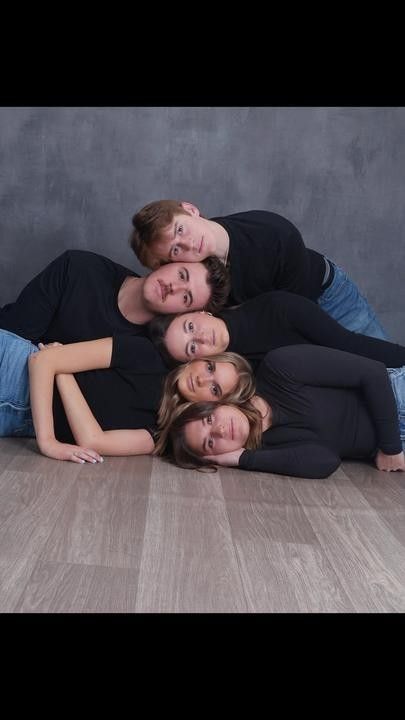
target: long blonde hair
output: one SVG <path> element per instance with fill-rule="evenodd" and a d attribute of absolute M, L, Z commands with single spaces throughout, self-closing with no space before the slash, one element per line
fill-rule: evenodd
<path fill-rule="evenodd" d="M 178 416 L 180 411 L 192 403 L 186 401 L 180 393 L 178 387 L 178 380 L 186 368 L 195 361 L 191 361 L 172 370 L 165 379 L 162 397 L 158 413 L 158 425 L 159 437 L 155 449 L 155 454 L 162 454 L 167 442 L 169 427 Z M 232 352 L 224 352 L 213 356 L 197 358 L 200 360 L 210 362 L 227 362 L 233 364 L 238 374 L 238 382 L 235 389 L 221 397 L 221 403 L 231 404 L 233 403 L 238 405 L 247 401 L 255 394 L 255 381 L 250 364 L 244 357 Z"/>

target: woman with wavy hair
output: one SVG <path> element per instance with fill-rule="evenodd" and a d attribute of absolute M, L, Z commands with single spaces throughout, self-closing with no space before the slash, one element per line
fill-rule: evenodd
<path fill-rule="evenodd" d="M 380 362 L 324 347 L 300 345 L 280 348 L 268 353 L 256 376 L 257 394 L 250 402 L 237 405 L 220 402 L 191 403 L 179 408 L 155 452 L 169 455 L 179 467 L 209 470 L 222 465 L 299 477 L 325 478 L 337 469 L 343 458 L 373 462 L 379 470 L 405 470 L 405 368 L 388 369 Z"/>
<path fill-rule="evenodd" d="M 225 352 L 214 356 L 188 362 L 172 370 L 165 379 L 158 415 L 159 438 L 156 444 L 157 454 L 164 447 L 167 441 L 167 434 L 171 424 L 183 408 L 185 403 L 218 401 L 239 404 L 247 401 L 255 394 L 255 383 L 251 367 L 247 360 L 235 353 Z"/>

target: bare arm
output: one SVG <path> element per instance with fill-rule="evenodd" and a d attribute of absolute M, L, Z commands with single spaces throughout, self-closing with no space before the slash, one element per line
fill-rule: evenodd
<path fill-rule="evenodd" d="M 149 432 L 143 429 L 128 429 L 103 431 L 88 405 L 74 377 L 67 374 L 58 374 L 56 378 L 57 385 L 71 430 L 77 443 L 82 446 L 90 447 L 103 455 L 122 456 L 145 454 L 150 454 L 154 448 L 154 442 Z"/>
<path fill-rule="evenodd" d="M 65 444 L 59 442 L 55 439 L 52 406 L 54 378 L 57 373 L 71 373 L 109 367 L 111 361 L 112 343 L 111 337 L 104 339 L 55 347 L 47 348 L 31 355 L 28 361 L 30 384 L 30 394 L 32 415 L 38 444 L 40 449 L 43 454 L 59 459 L 75 459 L 64 455 L 70 446 L 65 446 L 66 450 L 61 447 Z M 95 452 L 96 459 L 100 459 Z"/>

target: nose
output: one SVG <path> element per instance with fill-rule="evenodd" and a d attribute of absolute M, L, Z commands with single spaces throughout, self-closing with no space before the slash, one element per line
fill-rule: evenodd
<path fill-rule="evenodd" d="M 217 424 L 216 428 L 215 429 L 216 434 L 220 437 L 223 438 L 225 433 L 225 429 L 223 424 Z"/>
<path fill-rule="evenodd" d="M 187 282 L 185 280 L 183 281 L 178 281 L 170 283 L 167 286 L 169 295 L 170 294 L 174 294 L 177 292 L 183 292 L 184 290 L 187 286 Z"/>
<path fill-rule="evenodd" d="M 203 387 L 209 385 L 212 381 L 212 379 L 210 378 L 206 378 L 198 376 L 196 378 L 196 382 L 198 387 Z"/>

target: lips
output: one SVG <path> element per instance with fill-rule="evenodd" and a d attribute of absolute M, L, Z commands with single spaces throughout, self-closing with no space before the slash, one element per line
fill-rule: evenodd
<path fill-rule="evenodd" d="M 215 346 L 215 332 L 213 329 L 212 334 L 212 344 L 214 348 Z"/>
<path fill-rule="evenodd" d="M 201 254 L 201 250 L 203 245 L 204 236 L 203 238 L 202 236 L 201 241 L 198 251 L 198 254 Z"/>
<path fill-rule="evenodd" d="M 231 432 L 231 437 L 233 441 L 234 439 L 234 433 L 233 422 L 231 418 L 230 422 Z"/>
<path fill-rule="evenodd" d="M 162 281 L 158 279 L 158 281 L 157 281 L 159 285 L 162 302 L 164 302 L 167 296 L 168 292 L 166 285 Z"/>

